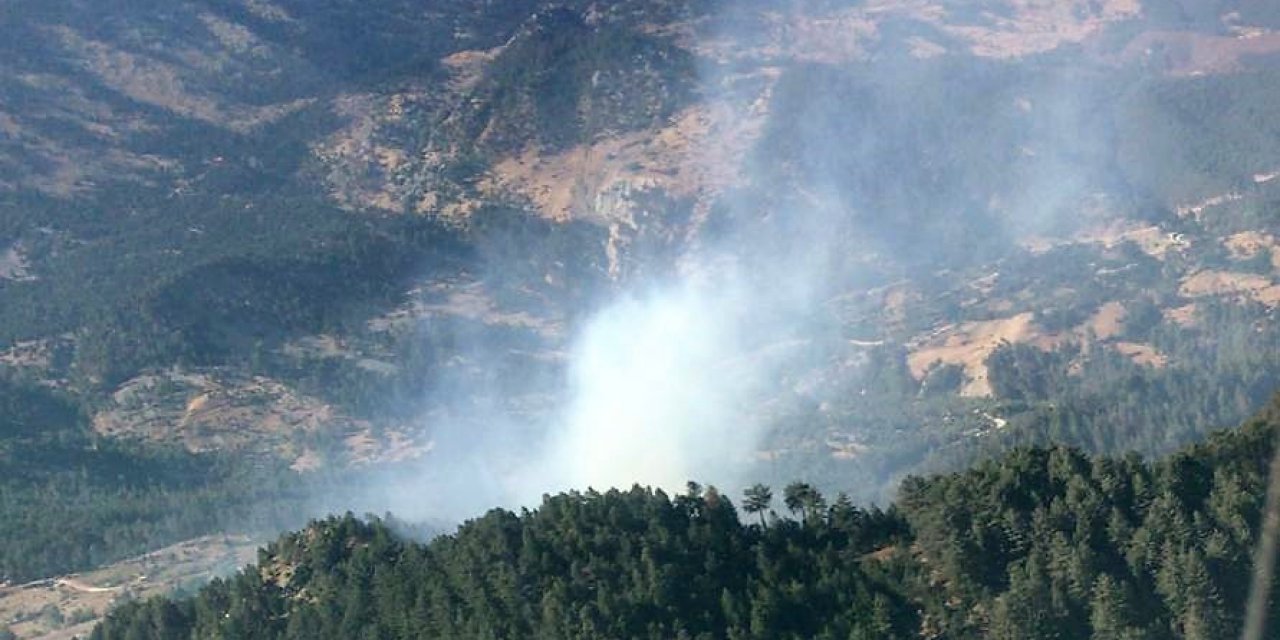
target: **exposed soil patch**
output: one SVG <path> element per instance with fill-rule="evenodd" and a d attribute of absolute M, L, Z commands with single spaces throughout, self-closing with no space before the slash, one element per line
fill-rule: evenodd
<path fill-rule="evenodd" d="M 1175 211 L 1179 217 L 1191 217 L 1197 221 L 1201 220 L 1205 212 L 1216 207 L 1243 199 L 1244 195 L 1237 192 L 1230 192 L 1223 194 L 1215 195 L 1195 203 L 1187 204 L 1176 207 Z"/>
<path fill-rule="evenodd" d="M 242 25 L 226 21 L 211 13 L 202 13 L 198 17 L 205 26 L 221 45 L 230 51 L 240 54 L 263 58 L 269 57 L 270 49 L 251 31 Z"/>
<path fill-rule="evenodd" d="M 865 12 L 856 10 L 844 10 L 818 15 L 766 11 L 761 15 L 765 44 L 746 53 L 764 60 L 787 59 L 794 61 L 827 64 L 849 63 L 865 56 L 865 44 L 877 36 L 877 22 Z M 716 54 L 719 59 L 726 60 L 735 56 L 733 42 L 725 42 L 703 47 L 705 52 Z"/>
<path fill-rule="evenodd" d="M 1280 244 L 1277 244 L 1275 237 L 1269 233 L 1253 230 L 1234 234 L 1223 239 L 1223 244 L 1235 259 L 1248 259 L 1265 252 L 1270 255 L 1272 265 L 1275 270 L 1280 271 Z"/>
<path fill-rule="evenodd" d="M 1197 323 L 1198 305 L 1192 303 L 1178 307 L 1164 310 L 1163 313 L 1164 318 L 1183 327 L 1192 327 Z"/>
<path fill-rule="evenodd" d="M 762 132 L 778 69 L 764 68 L 755 76 L 765 80 L 763 90 L 741 102 L 722 100 L 691 107 L 678 114 L 665 128 L 610 137 L 556 154 L 542 155 L 531 149 L 496 163 L 483 189 L 494 194 L 513 191 L 526 197 L 543 216 L 554 219 L 592 219 L 605 223 L 621 221 L 634 226 L 631 193 L 657 188 L 679 197 L 705 198 L 741 181 L 742 160 Z"/>
<path fill-rule="evenodd" d="M 861 9 L 843 9 L 818 14 L 780 10 L 766 10 L 737 16 L 755 21 L 750 28 L 742 30 L 751 32 L 752 40 L 746 42 L 723 30 L 710 32 L 701 28 L 704 23 L 682 22 L 649 25 L 643 29 L 653 35 L 671 38 L 680 46 L 704 58 L 724 64 L 738 64 L 756 62 L 774 63 L 779 60 L 828 64 L 846 63 L 863 58 L 866 54 L 866 44 L 876 39 L 879 17 Z"/>
<path fill-rule="evenodd" d="M 1122 334 L 1127 310 L 1121 302 L 1112 301 L 1102 305 L 1088 320 L 1068 332 L 1058 333 L 1046 332 L 1034 322 L 1034 316 L 1031 311 L 1000 319 L 945 326 L 909 345 L 908 368 L 915 379 L 922 380 L 935 365 L 942 364 L 958 365 L 963 368 L 966 380 L 959 393 L 966 397 L 987 397 L 993 394 L 986 362 L 992 353 L 1003 344 L 1027 344 L 1046 351 L 1056 349 L 1068 343 L 1078 343 L 1087 346 L 1096 342 L 1108 343 Z M 1166 359 L 1151 346 L 1137 343 L 1122 342 L 1110 345 L 1140 364 L 1163 366 Z"/>
<path fill-rule="evenodd" d="M 987 358 L 1003 343 L 1023 343 L 1041 339 L 1041 334 L 1033 322 L 1033 313 L 1027 312 L 1007 318 L 945 326 L 917 346 L 909 347 L 908 364 L 911 374 L 920 381 L 936 363 L 961 365 L 964 369 L 966 380 L 959 393 L 966 397 L 986 397 L 992 394 L 986 363 Z"/>
<path fill-rule="evenodd" d="M 23 129 L 19 122 L 10 114 L 0 110 L 0 132 L 9 137 L 17 137 L 23 133 Z"/>
<path fill-rule="evenodd" d="M 1064 45 L 1080 43 L 1101 32 L 1108 25 L 1140 16 L 1141 8 L 1139 0 L 1065 0 L 1054 2 L 1035 0 L 1004 0 L 978 12 L 951 3 L 926 0 L 869 0 L 855 8 L 813 13 L 779 10 L 763 11 L 752 16 L 761 35 L 754 47 L 743 47 L 741 42 L 698 31 L 698 24 L 681 23 L 655 26 L 652 30 L 663 35 L 676 35 L 678 42 L 702 56 L 722 62 L 785 59 L 798 62 L 845 63 L 864 57 L 869 45 L 881 39 L 880 25 L 889 21 L 918 21 L 961 40 L 974 56 L 1012 58 L 1047 52 Z M 913 56 L 924 58 L 947 52 L 942 45 L 915 35 L 906 41 Z M 975 15 L 956 16 L 957 12 Z"/>
<path fill-rule="evenodd" d="M 284 345 L 282 352 L 289 357 L 300 359 L 341 359 L 353 362 L 357 366 L 366 370 L 387 375 L 393 374 L 399 371 L 399 366 L 387 360 L 370 357 L 350 347 L 344 338 L 334 335 L 323 334 L 298 338 Z"/>
<path fill-rule="evenodd" d="M 282 7 L 267 0 L 241 0 L 248 11 L 254 16 L 264 20 L 276 22 L 292 22 L 296 20 Z"/>
<path fill-rule="evenodd" d="M 1123 304 L 1119 302 L 1112 301 L 1101 306 L 1089 320 L 1085 323 L 1084 328 L 1095 336 L 1099 340 L 1107 340 L 1115 337 L 1122 333 L 1124 326 L 1124 321 L 1127 315 L 1127 311 Z"/>
<path fill-rule="evenodd" d="M 870 449 L 867 445 L 858 442 L 843 434 L 833 434 L 825 442 L 832 458 L 839 460 L 852 460 L 857 458 L 866 452 Z"/>
<path fill-rule="evenodd" d="M 1152 346 L 1147 344 L 1127 342 L 1117 342 L 1113 346 L 1116 350 L 1130 359 L 1137 364 L 1157 368 L 1162 368 L 1167 364 L 1168 358 Z"/>
<path fill-rule="evenodd" d="M 1155 31 L 1140 34 L 1127 45 L 1120 56 L 1126 63 L 1139 61 L 1156 64 L 1170 75 L 1185 76 L 1235 72 L 1244 68 L 1244 58 L 1280 52 L 1280 33 L 1259 29 L 1244 29 L 1233 35 L 1217 35 L 1189 32 Z"/>
<path fill-rule="evenodd" d="M 414 289 L 409 294 L 410 302 L 390 312 L 369 321 L 368 328 L 376 332 L 397 332 L 409 330 L 420 320 L 434 316 L 450 316 L 477 321 L 490 326 L 502 326 L 528 329 L 548 338 L 559 338 L 565 329 L 559 319 L 541 317 L 525 311 L 513 311 L 502 308 L 485 289 L 483 284 L 478 282 L 434 282 Z"/>
<path fill-rule="evenodd" d="M 123 599 L 145 599 L 202 584 L 215 576 L 227 575 L 254 560 L 257 546 L 247 538 L 228 536 L 209 536 L 175 545 L 85 574 L 77 574 L 0 588 L 0 623 L 7 624 L 19 638 L 38 640 L 67 640 L 86 637 L 109 608 Z"/>
<path fill-rule="evenodd" d="M 30 271 L 30 266 L 20 244 L 16 244 L 0 252 L 0 279 L 15 281 L 27 281 L 37 279 Z"/>
<path fill-rule="evenodd" d="M 94 430 L 106 436 L 141 439 L 181 446 L 192 452 L 227 450 L 272 454 L 293 461 L 298 470 L 314 469 L 321 460 L 314 450 L 304 444 L 307 434 L 323 434 L 343 438 L 374 432 L 368 422 L 350 417 L 334 406 L 298 392 L 277 381 L 261 377 L 238 380 L 222 379 L 210 374 L 186 374 L 166 372 L 141 376 L 124 384 L 113 394 L 111 404 L 92 417 Z M 418 452 L 404 434 L 389 430 L 386 439 L 348 451 L 344 464 L 360 464 L 384 460 L 384 453 L 402 459 Z"/>
<path fill-rule="evenodd" d="M 305 449 L 290 465 L 290 469 L 299 473 L 306 473 L 316 471 L 324 467 L 324 463 L 323 459 L 315 449 Z"/>
<path fill-rule="evenodd" d="M 890 561 L 898 552 L 898 546 L 892 545 L 893 546 L 888 546 L 864 555 L 863 559 L 882 563 Z"/>
<path fill-rule="evenodd" d="M 1251 299 L 1269 306 L 1280 306 L 1280 285 L 1276 284 L 1272 278 L 1257 274 L 1209 270 L 1205 270 L 1183 279 L 1179 292 L 1185 297 L 1218 296 L 1229 296 L 1241 299 Z"/>
<path fill-rule="evenodd" d="M 0 352 L 0 365 L 18 368 L 47 369 L 51 364 L 52 348 L 49 340 L 34 340 L 18 342 L 14 344 L 7 350 Z"/>
<path fill-rule="evenodd" d="M 91 97 L 83 83 L 61 75 L 17 72 L 0 73 L 0 81 L 11 83 L 32 95 L 35 106 L 17 112 L 0 115 L 0 127 L 6 135 L 0 141 L 0 164 L 7 164 L 15 179 L 6 188 L 32 188 L 48 194 L 64 197 L 92 189 L 97 180 L 131 180 L 152 186 L 159 173 L 174 174 L 180 165 L 172 159 L 152 154 L 132 151 L 122 144 L 131 134 L 153 132 L 162 128 L 152 120 L 151 114 L 127 109 L 103 100 L 100 95 Z M 54 122 L 44 111 L 57 112 L 58 118 Z"/>
<path fill-rule="evenodd" d="M 941 22 L 935 25 L 946 32 L 970 42 L 970 51 L 977 56 L 1000 58 L 1013 58 L 1047 52 L 1064 45 L 1080 43 L 1099 33 L 1110 24 L 1139 17 L 1142 7 L 1138 0 L 1102 0 L 1097 2 L 1069 1 L 1007 0 L 1002 7 L 982 12 L 983 24 L 957 24 Z"/>
<path fill-rule="evenodd" d="M 1181 251 L 1190 247 L 1190 241 L 1180 233 L 1168 232 L 1156 226 L 1146 226 L 1124 232 L 1119 235 L 1118 240 L 1133 242 L 1145 253 L 1155 258 L 1163 260 L 1170 251 Z M 1114 245 L 1105 243 L 1105 239 L 1099 238 L 1109 247 Z"/>
<path fill-rule="evenodd" d="M 372 208 L 404 214 L 407 209 L 403 190 L 394 180 L 395 172 L 409 160 L 405 150 L 388 146 L 380 141 L 380 127 L 403 116 L 403 107 L 407 95 L 399 93 L 387 96 L 371 94 L 348 94 L 333 100 L 334 112 L 347 120 L 346 126 L 312 146 L 312 153 L 326 168 L 326 180 L 331 188 L 331 196 L 342 206 L 353 209 Z"/>
<path fill-rule="evenodd" d="M 246 132 L 284 117 L 310 104 L 313 100 L 303 99 L 274 105 L 256 106 L 226 103 L 211 95 L 190 88 L 181 68 L 171 63 L 134 54 L 83 36 L 69 28 L 60 26 L 50 29 L 60 44 L 77 58 L 85 68 L 93 73 L 106 85 L 126 96 L 143 103 L 162 108 L 182 116 L 199 120 L 239 132 Z M 225 61 L 196 50 L 177 52 L 198 70 L 210 73 L 221 73 Z"/>
<path fill-rule="evenodd" d="M 1159 260 L 1164 260 L 1169 252 L 1185 250 L 1191 246 L 1190 241 L 1182 234 L 1166 231 L 1155 225 L 1140 225 L 1127 220 L 1116 220 L 1105 225 L 1088 228 L 1067 239 L 1036 237 L 1024 239 L 1021 244 L 1026 249 L 1034 253 L 1044 253 L 1060 245 L 1077 243 L 1098 244 L 1109 249 L 1128 242 L 1132 243 L 1145 253 Z"/>
<path fill-rule="evenodd" d="M 500 47 L 485 51 L 471 50 L 461 51 L 446 57 L 440 62 L 451 71 L 451 89 L 456 93 L 461 93 L 473 89 L 482 78 L 485 66 L 491 62 L 504 48 Z"/>
<path fill-rule="evenodd" d="M 907 286 L 895 286 L 889 288 L 884 295 L 883 307 L 886 320 L 891 326 L 900 327 L 905 324 L 910 306 L 922 300 L 922 295 L 917 291 Z"/>

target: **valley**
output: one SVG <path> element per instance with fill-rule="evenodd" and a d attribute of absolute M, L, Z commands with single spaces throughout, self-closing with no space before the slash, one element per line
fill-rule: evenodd
<path fill-rule="evenodd" d="M 0 581 L 83 580 L 19 591 L 62 597 L 0 606 L 18 637 L 71 637 L 33 614 L 46 605 L 101 614 L 110 596 L 65 585 L 123 585 L 91 573 L 200 536 L 263 540 L 333 512 L 383 513 L 440 524 L 535 504 L 542 493 L 656 484 L 675 495 L 681 473 L 732 493 L 759 481 L 778 487 L 800 480 L 859 505 L 895 503 L 905 478 L 958 471 L 1027 446 L 1076 446 L 1084 455 L 1164 457 L 1257 413 L 1280 386 L 1280 89 L 1280 13 L 1264 2 L 943 0 L 847 0 L 789 3 L 674 0 L 477 2 L 473 0 L 135 0 L 115 8 L 80 0 L 16 7 L 0 25 L 0 532 L 14 542 L 0 552 Z M 212 573 L 215 561 L 173 559 L 176 578 L 145 585 L 146 596 Z M 244 558 L 232 543 L 213 556 Z"/>
<path fill-rule="evenodd" d="M 181 543 L 109 565 L 88 573 L 0 587 L 0 622 L 19 637 L 46 640 L 67 640 L 88 635 L 110 607 L 132 600 L 144 600 L 153 596 L 180 593 L 201 587 L 214 577 L 231 574 L 254 560 L 257 543 L 242 537 L 212 536 Z"/>

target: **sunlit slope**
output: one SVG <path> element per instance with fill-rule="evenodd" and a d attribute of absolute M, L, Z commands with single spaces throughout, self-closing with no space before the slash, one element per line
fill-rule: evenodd
<path fill-rule="evenodd" d="M 201 586 L 214 577 L 229 575 L 255 559 L 255 545 L 245 537 L 211 536 L 184 542 L 106 566 L 90 573 L 70 575 L 0 588 L 0 612 L 10 631 L 19 637 L 55 640 L 85 637 L 112 606 L 131 600 L 169 594 Z"/>
<path fill-rule="evenodd" d="M 0 30 L 0 310 L 0 371 L 14 407 L 57 405 L 52 415 L 0 422 L 0 459 L 22 471 L 7 477 L 9 519 L 69 532 L 90 527 L 69 511 L 42 521 L 39 495 L 126 496 L 145 535 L 0 566 L 0 574 L 28 578 L 81 568 L 223 526 L 243 486 L 269 486 L 264 505 L 325 473 L 405 472 L 405 478 L 462 469 L 484 487 L 466 509 L 482 509 L 574 406 L 633 406 L 655 395 L 628 394 L 626 370 L 585 400 L 569 375 L 602 308 L 733 266 L 744 291 L 775 289 L 804 263 L 803 295 L 770 291 L 730 310 L 746 346 L 728 355 L 672 359 L 698 365 L 675 380 L 752 381 L 749 394 L 674 393 L 687 407 L 649 407 L 683 425 L 711 415 L 753 438 L 724 446 L 747 476 L 780 482 L 800 477 L 883 500 L 908 471 L 953 468 L 1016 443 L 1063 441 L 1095 451 L 1166 452 L 1250 415 L 1276 387 L 1280 178 L 1276 13 L 1267 3 L 1241 2 L 1210 12 L 1191 2 L 842 2 L 802 4 L 690 2 L 571 3 L 227 0 L 133 3 L 126 8 L 66 0 L 13 8 Z M 215 475 L 235 478 L 204 493 L 206 520 L 160 524 L 157 507 Z M 155 470 L 155 478 L 112 477 L 126 465 Z M 277 487 L 218 465 L 286 479 Z M 711 460 L 718 450 L 701 446 L 680 460 Z M 585 411 L 606 435 L 611 417 Z M 659 332 L 623 343 L 661 344 Z M 50 549 L 88 547 L 66 538 Z"/>

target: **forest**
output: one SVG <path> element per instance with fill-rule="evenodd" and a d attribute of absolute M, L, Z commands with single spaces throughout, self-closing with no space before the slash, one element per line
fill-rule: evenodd
<path fill-rule="evenodd" d="M 57 393 L 25 382 L 0 379 L 0 464 L 5 471 L 0 480 L 0 582 L 20 582 L 97 566 L 209 532 L 230 529 L 258 533 L 304 523 L 310 487 L 280 463 L 264 460 L 243 460 L 227 454 L 193 454 L 165 448 L 99 438 L 89 433 L 75 405 Z"/>
<path fill-rule="evenodd" d="M 959 473 L 907 479 L 896 502 L 885 509 L 856 507 L 842 494 L 829 499 L 811 485 L 794 481 L 778 493 L 763 484 L 748 488 L 740 506 L 714 488 L 691 482 L 683 493 L 671 494 L 653 488 L 576 492 L 545 497 L 539 508 L 514 512 L 497 509 L 429 542 L 415 541 L 395 519 L 335 517 L 316 522 L 260 550 L 258 564 L 208 586 L 193 597 L 128 603 L 111 614 L 91 635 L 97 640 L 156 638 L 802 638 L 1193 639 L 1237 637 L 1241 628 L 1280 417 L 1280 396 L 1245 425 L 1156 461 L 1136 457 L 1092 457 L 1068 447 L 1019 449 Z M 1272 598 L 1270 618 L 1275 625 L 1280 608 Z"/>
<path fill-rule="evenodd" d="M 1275 281 L 1280 254 L 1235 255 L 1224 242 L 1234 234 L 1280 235 L 1280 181 L 1253 177 L 1280 168 L 1280 71 L 1261 57 L 1228 74 L 1177 76 L 1107 58 L 1140 28 L 1220 35 L 1224 11 L 1254 26 L 1280 27 L 1279 5 L 1263 1 L 1151 0 L 1141 25 L 1119 25 L 1098 42 L 1010 60 L 961 55 L 957 38 L 920 21 L 887 19 L 856 65 L 770 46 L 777 23 L 748 21 L 768 0 L 543 1 L 405 0 L 273 0 L 288 21 L 241 0 L 133 1 L 129 13 L 110 3 L 58 0 L 15 7 L 12 21 L 0 20 L 0 94 L 18 129 L 0 121 L 0 258 L 19 265 L 0 285 L 0 583 L 80 572 L 214 531 L 273 537 L 335 507 L 316 498 L 362 483 L 368 473 L 401 480 L 440 460 L 347 459 L 346 422 L 365 421 L 373 441 L 403 434 L 424 452 L 440 442 L 441 412 L 491 443 L 554 420 L 573 338 L 605 301 L 668 283 L 688 251 L 756 235 L 777 240 L 780 254 L 807 255 L 790 212 L 829 206 L 827 290 L 805 329 L 776 339 L 808 355 L 742 413 L 768 423 L 748 495 L 694 485 L 677 494 L 648 488 L 555 495 L 528 512 L 493 511 L 434 541 L 394 518 L 345 516 L 317 521 L 264 549 L 259 565 L 188 598 L 127 603 L 96 632 L 98 638 L 887 638 L 1220 638 L 1238 633 L 1277 409 L 1203 445 L 1193 444 L 1257 411 L 1280 386 L 1280 327 L 1275 306 L 1236 291 L 1192 295 L 1183 288 L 1193 274 L 1222 271 Z M 542 161 L 615 138 L 666 139 L 693 109 L 710 113 L 759 101 L 764 115 L 743 155 L 742 179 L 700 202 L 697 190 L 634 189 L 623 218 L 556 220 L 518 189 L 481 192 L 503 163 L 530 153 Z M 183 447 L 183 419 L 113 432 L 98 425 L 138 379 L 161 380 L 132 406 L 185 405 L 203 393 L 171 382 L 187 375 L 238 389 L 266 380 L 333 413 L 339 427 L 274 435 L 295 447 L 196 452 Z M 302 100 L 298 109 L 252 129 L 230 129 L 126 95 L 47 36 L 64 28 L 132 56 L 172 65 L 192 95 L 254 107 Z M 916 377 L 907 358 L 936 331 L 1026 314 L 1047 342 L 1005 342 L 970 367 L 938 362 Z M 363 142 L 404 154 L 396 169 L 325 165 L 318 150 L 353 130 L 348 107 L 367 99 L 370 119 L 402 97 L 405 108 Z M 167 159 L 160 168 L 93 175 L 63 195 L 40 190 L 49 148 L 85 162 L 117 152 Z M 1134 240 L 1083 240 L 1072 234 L 1112 221 L 1190 243 L 1160 254 Z M 181 65 L 221 46 L 205 22 L 240 25 L 258 45 L 197 70 Z M 395 187 L 401 214 L 340 199 L 342 186 L 366 180 Z M 667 21 L 741 32 L 727 57 L 689 45 L 683 26 Z M 1108 338 L 1082 331 L 1105 304 L 1122 304 L 1126 315 Z M 641 155 L 625 169 L 659 185 L 675 164 Z M 963 30 L 992 18 L 969 2 L 941 1 Z M 747 254 L 742 269 L 765 283 L 784 261 Z M 990 397 L 960 396 L 973 368 L 989 372 Z M 290 466 L 300 449 L 319 451 L 327 467 L 302 473 Z M 469 80 L 445 60 L 477 51 L 483 63 Z M 1041 251 L 1019 244 L 1025 234 L 1055 234 L 1063 242 Z M 1202 218 L 1178 207 L 1235 193 Z M 954 55 L 915 57 L 919 38 L 951 49 Z M 819 11 L 857 7 L 863 0 L 795 3 Z M 1142 363 L 1116 347 L 1134 343 L 1159 356 Z M 87 126 L 118 111 L 111 136 Z M 718 24 L 714 17 L 730 4 L 752 9 Z M 630 159 L 631 143 L 594 160 Z"/>

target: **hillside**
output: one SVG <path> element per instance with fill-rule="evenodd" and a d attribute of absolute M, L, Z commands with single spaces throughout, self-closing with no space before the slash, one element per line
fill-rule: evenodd
<path fill-rule="evenodd" d="M 245 537 L 209 536 L 184 542 L 111 564 L 86 574 L 69 575 L 17 585 L 0 587 L 0 618 L 11 633 L 23 638 L 37 638 L 41 640 L 67 640 L 88 635 L 113 605 L 135 600 L 194 591 L 204 586 L 213 577 L 230 575 L 254 559 L 255 545 Z"/>
<path fill-rule="evenodd" d="M 770 513 L 740 517 L 728 496 L 693 484 L 681 495 L 643 488 L 551 495 L 534 511 L 492 511 L 425 545 L 397 535 L 394 523 L 330 517 L 261 550 L 257 565 L 204 589 L 192 599 L 133 602 L 111 613 L 91 638 L 536 638 L 1214 638 L 1239 637 L 1276 436 L 1280 434 L 1280 396 L 1265 413 L 1242 427 L 1158 461 L 1088 456 L 1072 448 L 1023 449 L 957 474 L 907 480 L 898 503 L 887 511 L 854 508 L 843 494 L 829 504 L 808 484 L 789 485 L 781 498 L 791 517 L 780 517 L 757 487 L 742 508 Z M 1280 608 L 1271 599 L 1271 625 Z"/>
<path fill-rule="evenodd" d="M 0 537 L 0 581 L 24 582 L 93 568 L 208 533 L 271 534 L 331 511 L 394 511 L 410 518 L 462 519 L 492 505 L 533 505 L 544 492 L 707 479 L 726 489 L 801 479 L 862 504 L 889 499 L 907 475 L 956 470 L 1020 446 L 1060 444 L 1099 454 L 1166 454 L 1253 414 L 1280 385 L 1280 81 L 1280 14 L 1269 2 L 846 0 L 792 3 L 688 1 L 135 0 L 120 6 L 73 0 L 14 5 L 0 28 L 0 298 Z"/>

